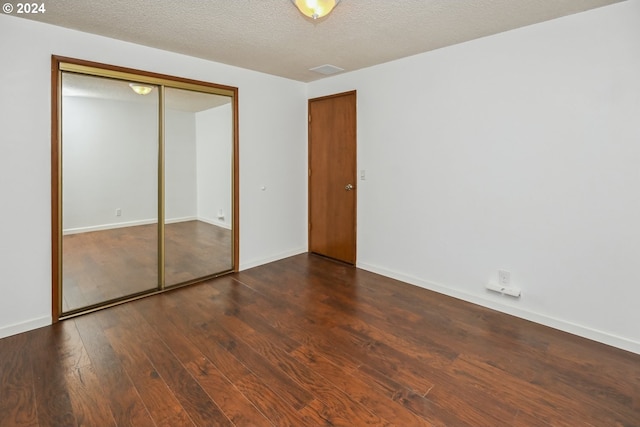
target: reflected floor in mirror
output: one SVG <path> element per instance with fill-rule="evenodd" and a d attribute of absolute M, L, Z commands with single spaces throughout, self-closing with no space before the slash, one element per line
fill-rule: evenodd
<path fill-rule="evenodd" d="M 62 310 L 66 312 L 157 288 L 157 224 L 152 224 L 68 235 L 63 237 L 63 271 Z M 165 283 L 169 286 L 232 269 L 232 259 L 231 230 L 200 221 L 195 220 L 169 224 L 165 225 Z"/>

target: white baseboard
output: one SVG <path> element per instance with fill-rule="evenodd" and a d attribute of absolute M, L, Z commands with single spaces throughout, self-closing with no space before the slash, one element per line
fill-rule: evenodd
<path fill-rule="evenodd" d="M 169 224 L 176 223 L 191 221 L 199 220 L 200 219 L 194 216 L 190 216 L 188 217 L 171 218 L 167 219 L 165 217 L 165 224 Z"/>
<path fill-rule="evenodd" d="M 4 338 L 10 336 L 25 332 L 42 327 L 47 326 L 52 324 L 52 320 L 51 316 L 42 317 L 11 325 L 0 327 L 0 338 Z"/>
<path fill-rule="evenodd" d="M 222 221 L 215 219 L 211 219 L 203 217 L 198 217 L 197 220 L 213 225 L 226 229 L 231 230 L 231 224 L 226 223 Z"/>
<path fill-rule="evenodd" d="M 260 259 L 254 260 L 247 262 L 240 262 L 239 271 L 242 271 L 272 262 L 307 252 L 307 248 L 305 247 L 293 250 L 280 253 L 276 255 Z"/>
<path fill-rule="evenodd" d="M 153 224 L 157 223 L 157 219 L 146 219 L 144 220 L 140 220 L 117 223 L 103 224 L 84 227 L 71 228 L 63 230 L 63 235 L 67 235 L 84 233 L 98 231 L 129 227 Z"/>
<path fill-rule="evenodd" d="M 62 235 L 65 236 L 72 234 L 88 233 L 94 231 L 112 230 L 116 228 L 134 227 L 140 225 L 156 224 L 158 220 L 153 218 L 151 219 L 143 219 L 135 221 L 117 222 L 110 224 L 91 225 L 87 227 L 67 228 L 66 230 L 62 230 Z M 231 225 L 217 219 L 203 218 L 192 216 L 187 216 L 179 218 L 168 218 L 164 220 L 165 224 L 174 224 L 179 222 L 194 221 L 201 221 L 213 225 L 231 230 Z"/>
<path fill-rule="evenodd" d="M 426 289 L 514 316 L 585 338 L 635 353 L 640 355 L 640 343 L 632 340 L 570 322 L 520 308 L 507 305 L 472 294 L 454 289 L 435 283 L 372 265 L 358 262 L 356 267 Z"/>
<path fill-rule="evenodd" d="M 158 223 L 157 219 L 143 219 L 145 220 L 140 220 L 117 223 L 104 224 L 84 227 L 72 228 L 63 230 L 63 235 L 67 235 L 98 231 L 137 226 L 154 224 Z M 205 219 L 192 216 L 187 217 L 171 218 L 165 220 L 165 224 L 169 224 L 190 221 L 198 220 L 220 226 L 226 228 L 230 228 L 230 226 L 219 224 L 221 223 L 213 223 Z"/>

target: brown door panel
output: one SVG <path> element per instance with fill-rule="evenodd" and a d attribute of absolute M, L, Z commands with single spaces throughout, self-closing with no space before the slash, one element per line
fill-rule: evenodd
<path fill-rule="evenodd" d="M 311 174 L 309 180 L 309 251 L 354 264 L 356 260 L 356 209 L 357 179 L 356 118 L 356 91 L 309 100 L 309 163 Z"/>

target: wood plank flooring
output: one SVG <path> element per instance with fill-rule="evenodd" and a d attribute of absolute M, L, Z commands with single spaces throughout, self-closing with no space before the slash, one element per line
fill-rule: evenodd
<path fill-rule="evenodd" d="M 318 257 L 306 254 L 90 314 L 0 340 L 0 427 L 13 426 L 392 426 L 640 426 L 640 356 L 590 341 Z"/>
<path fill-rule="evenodd" d="M 63 313 L 68 311 L 158 288 L 157 226 L 153 224 L 68 235 L 63 237 Z M 170 286 L 232 269 L 232 254 L 231 231 L 208 223 L 196 220 L 165 224 L 165 283 Z"/>

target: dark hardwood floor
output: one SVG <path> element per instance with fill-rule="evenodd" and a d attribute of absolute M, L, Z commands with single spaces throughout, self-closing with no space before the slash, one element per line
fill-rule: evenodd
<path fill-rule="evenodd" d="M 67 235 L 63 237 L 63 313 L 72 310 L 146 291 L 158 289 L 157 225 L 153 224 Z M 165 224 L 165 282 L 167 286 L 178 284 L 232 269 L 232 257 L 231 230 L 195 220 Z"/>
<path fill-rule="evenodd" d="M 619 350 L 318 257 L 306 254 L 64 321 L 58 324 L 0 340 L 0 426 L 320 426 L 324 425 L 473 426 L 640 426 L 640 355 Z"/>

